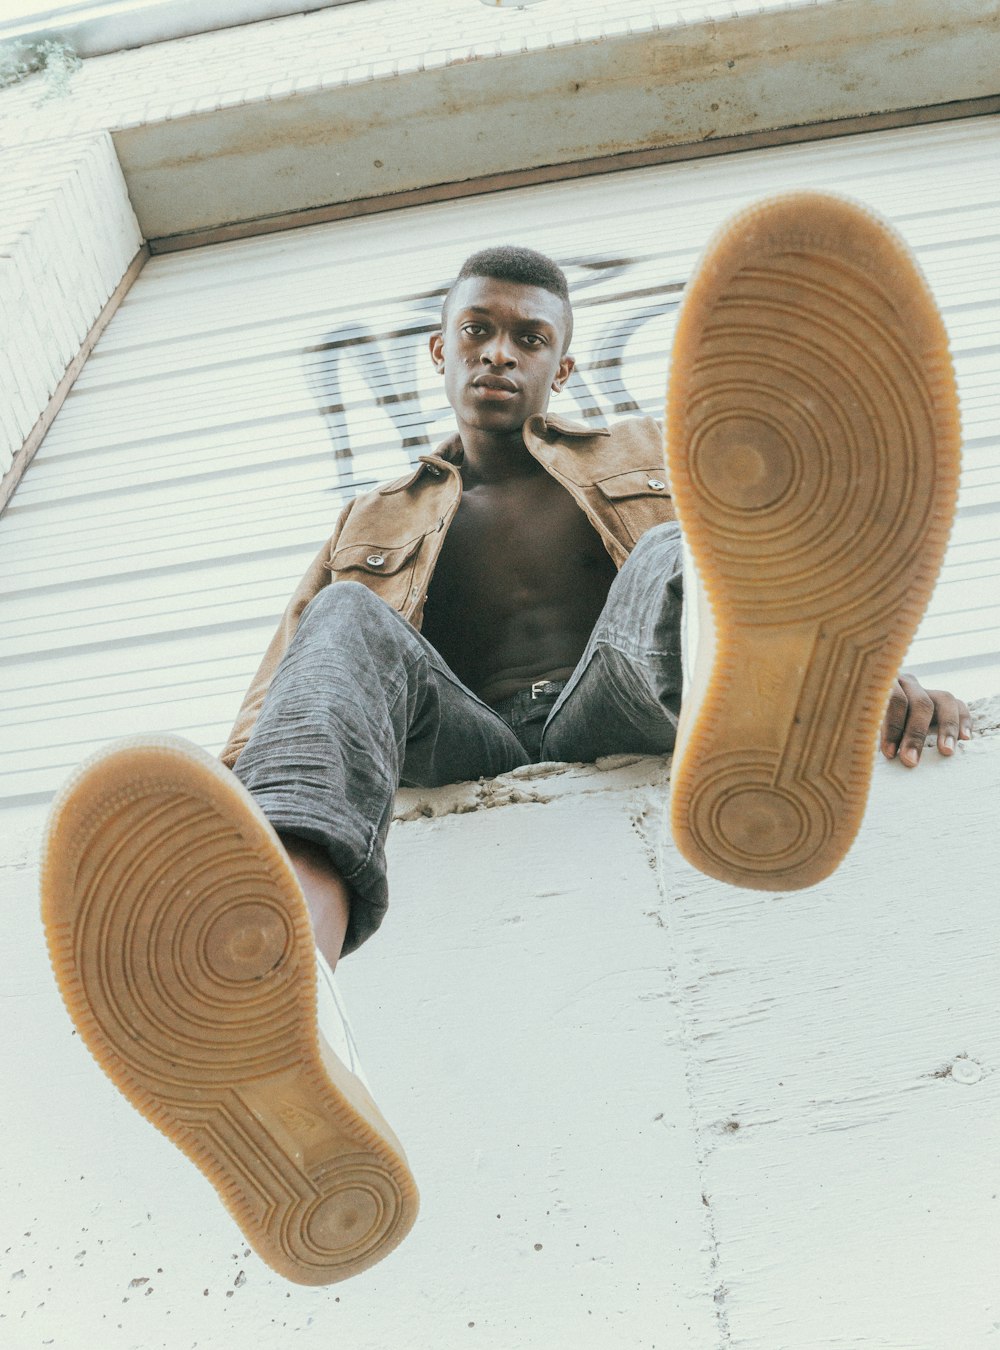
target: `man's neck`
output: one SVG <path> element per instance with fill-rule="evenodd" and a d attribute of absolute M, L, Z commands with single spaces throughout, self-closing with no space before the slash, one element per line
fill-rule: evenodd
<path fill-rule="evenodd" d="M 505 482 L 532 476 L 544 471 L 528 450 L 521 430 L 501 434 L 463 425 L 459 431 L 464 454 L 461 469 L 463 481 L 466 487 Z"/>

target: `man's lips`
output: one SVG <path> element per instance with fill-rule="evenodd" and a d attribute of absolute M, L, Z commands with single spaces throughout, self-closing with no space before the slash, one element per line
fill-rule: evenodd
<path fill-rule="evenodd" d="M 509 396 L 519 392 L 518 387 L 511 381 L 503 377 L 481 376 L 472 381 L 473 387 L 485 395 L 498 395 Z"/>

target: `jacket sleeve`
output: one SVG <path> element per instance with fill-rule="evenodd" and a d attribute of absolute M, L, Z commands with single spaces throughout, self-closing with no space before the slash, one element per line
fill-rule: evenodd
<path fill-rule="evenodd" d="M 289 602 L 245 696 L 228 739 L 219 757 L 225 766 L 232 768 L 246 744 L 269 688 L 274 674 L 294 636 L 303 612 L 309 603 L 331 580 L 331 573 L 327 565 L 354 503 L 353 499 L 340 514 L 333 534 L 320 550 L 303 576 Z"/>

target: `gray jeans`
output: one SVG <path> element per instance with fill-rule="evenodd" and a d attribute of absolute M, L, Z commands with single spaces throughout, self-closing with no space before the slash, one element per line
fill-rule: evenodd
<path fill-rule="evenodd" d="M 379 927 L 388 903 L 384 846 L 397 786 L 434 786 L 492 776 L 538 760 L 587 761 L 618 752 L 665 753 L 673 747 L 681 696 L 680 616 L 683 600 L 680 527 L 671 522 L 651 529 L 640 540 L 613 583 L 585 651 L 563 691 L 503 717 L 464 686 L 429 643 L 407 621 L 360 583 L 339 582 L 324 589 L 307 607 L 291 645 L 276 672 L 250 738 L 234 769 L 277 830 L 320 843 L 349 887 L 353 898 L 344 952 L 352 952 Z"/>

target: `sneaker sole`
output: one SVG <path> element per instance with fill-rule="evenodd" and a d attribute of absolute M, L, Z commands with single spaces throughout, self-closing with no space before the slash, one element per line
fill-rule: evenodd
<path fill-rule="evenodd" d="M 127 1099 L 196 1164 L 211 1182 L 252 1247 L 276 1272 L 300 1284 L 323 1285 L 354 1275 L 386 1256 L 411 1229 L 418 1207 L 417 1191 L 400 1146 L 364 1086 L 322 1042 L 316 1023 L 316 968 L 311 921 L 297 880 L 273 828 L 235 776 L 211 757 L 177 737 L 119 741 L 86 761 L 58 795 L 48 822 L 41 879 L 42 913 L 53 970 L 71 1017 L 95 1059 Z"/>
<path fill-rule="evenodd" d="M 845 199 L 804 192 L 770 199 L 739 214 L 711 241 L 686 292 L 675 335 L 667 408 L 667 458 L 673 499 L 713 618 L 714 652 L 686 694 L 671 785 L 671 824 L 678 849 L 701 872 L 744 887 L 779 890 L 808 886 L 831 874 L 849 848 L 863 817 L 880 724 L 894 679 L 932 592 L 945 550 L 957 496 L 961 442 L 958 402 L 946 331 L 930 291 L 906 243 L 876 215 Z"/>

